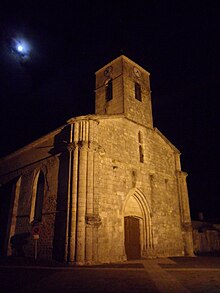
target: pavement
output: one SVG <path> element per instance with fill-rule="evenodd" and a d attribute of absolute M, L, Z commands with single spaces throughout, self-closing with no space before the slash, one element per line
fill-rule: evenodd
<path fill-rule="evenodd" d="M 201 293 L 220 293 L 220 256 L 199 256 L 197 257 L 178 257 L 168 258 L 146 259 L 137 260 L 120 263 L 109 264 L 90 266 L 82 266 L 78 267 L 54 262 L 24 258 L 0 258 L 0 292 L 33 292 L 54 292 L 64 292 L 91 293 L 95 292 L 116 293 L 144 293 L 156 293 L 160 292 L 167 293 L 185 293 L 190 292 Z"/>

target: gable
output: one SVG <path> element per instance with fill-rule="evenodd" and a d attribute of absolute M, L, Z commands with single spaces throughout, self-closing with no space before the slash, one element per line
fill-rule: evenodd
<path fill-rule="evenodd" d="M 13 153 L 5 157 L 1 158 L 0 163 L 0 176 L 4 176 L 12 172 L 17 172 L 24 167 L 29 167 L 35 164 L 43 161 L 53 156 L 62 151 L 62 147 L 66 146 L 65 140 L 69 141 L 68 140 L 69 132 L 69 125 L 64 125 L 66 126 L 61 127 L 31 143 L 27 145 Z"/>

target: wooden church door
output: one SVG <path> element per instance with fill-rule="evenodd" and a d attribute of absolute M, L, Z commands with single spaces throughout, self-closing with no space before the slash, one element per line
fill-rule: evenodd
<path fill-rule="evenodd" d="M 129 216 L 124 218 L 124 222 L 125 240 L 125 250 L 127 257 L 127 259 L 136 259 L 140 258 L 141 254 L 140 253 L 140 224 L 138 219 L 134 217 Z"/>

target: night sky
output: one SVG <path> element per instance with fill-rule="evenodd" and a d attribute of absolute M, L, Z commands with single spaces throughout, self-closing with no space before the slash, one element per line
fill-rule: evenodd
<path fill-rule="evenodd" d="M 140 2 L 114 1 L 64 1 L 28 1 L 24 4 L 20 1 L 11 3 L 8 1 L 1 5 L 0 14 L 0 96 L 1 100 L 0 115 L 1 119 L 0 128 L 0 156 L 4 156 L 64 124 L 70 117 L 94 113 L 95 89 L 95 72 L 109 62 L 123 54 L 137 63 L 151 73 L 151 83 L 154 124 L 181 152 L 182 169 L 188 173 L 188 185 L 192 219 L 196 219 L 197 212 L 203 211 L 205 219 L 220 218 L 220 180 L 219 176 L 220 162 L 220 121 L 219 117 L 220 79 L 220 0 L 206 1 L 166 1 L 152 0 Z M 20 54 L 14 48 L 16 40 L 24 40 L 29 47 L 28 52 Z"/>

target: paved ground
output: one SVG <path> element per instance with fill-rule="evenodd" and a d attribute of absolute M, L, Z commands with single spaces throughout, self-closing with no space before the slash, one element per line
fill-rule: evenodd
<path fill-rule="evenodd" d="M 159 292 L 170 293 L 205 292 L 220 293 L 220 257 L 200 257 L 188 258 L 183 257 L 179 258 L 171 258 L 148 260 L 140 260 L 118 264 L 105 265 L 88 267 L 77 267 L 61 266 L 57 263 L 52 263 L 22 259 L 0 259 L 0 292 L 37 292 L 51 292 L 55 293 L 58 292 L 67 293 L 71 292 L 84 293 L 100 292 L 113 293 L 143 293 L 154 293 Z"/>

